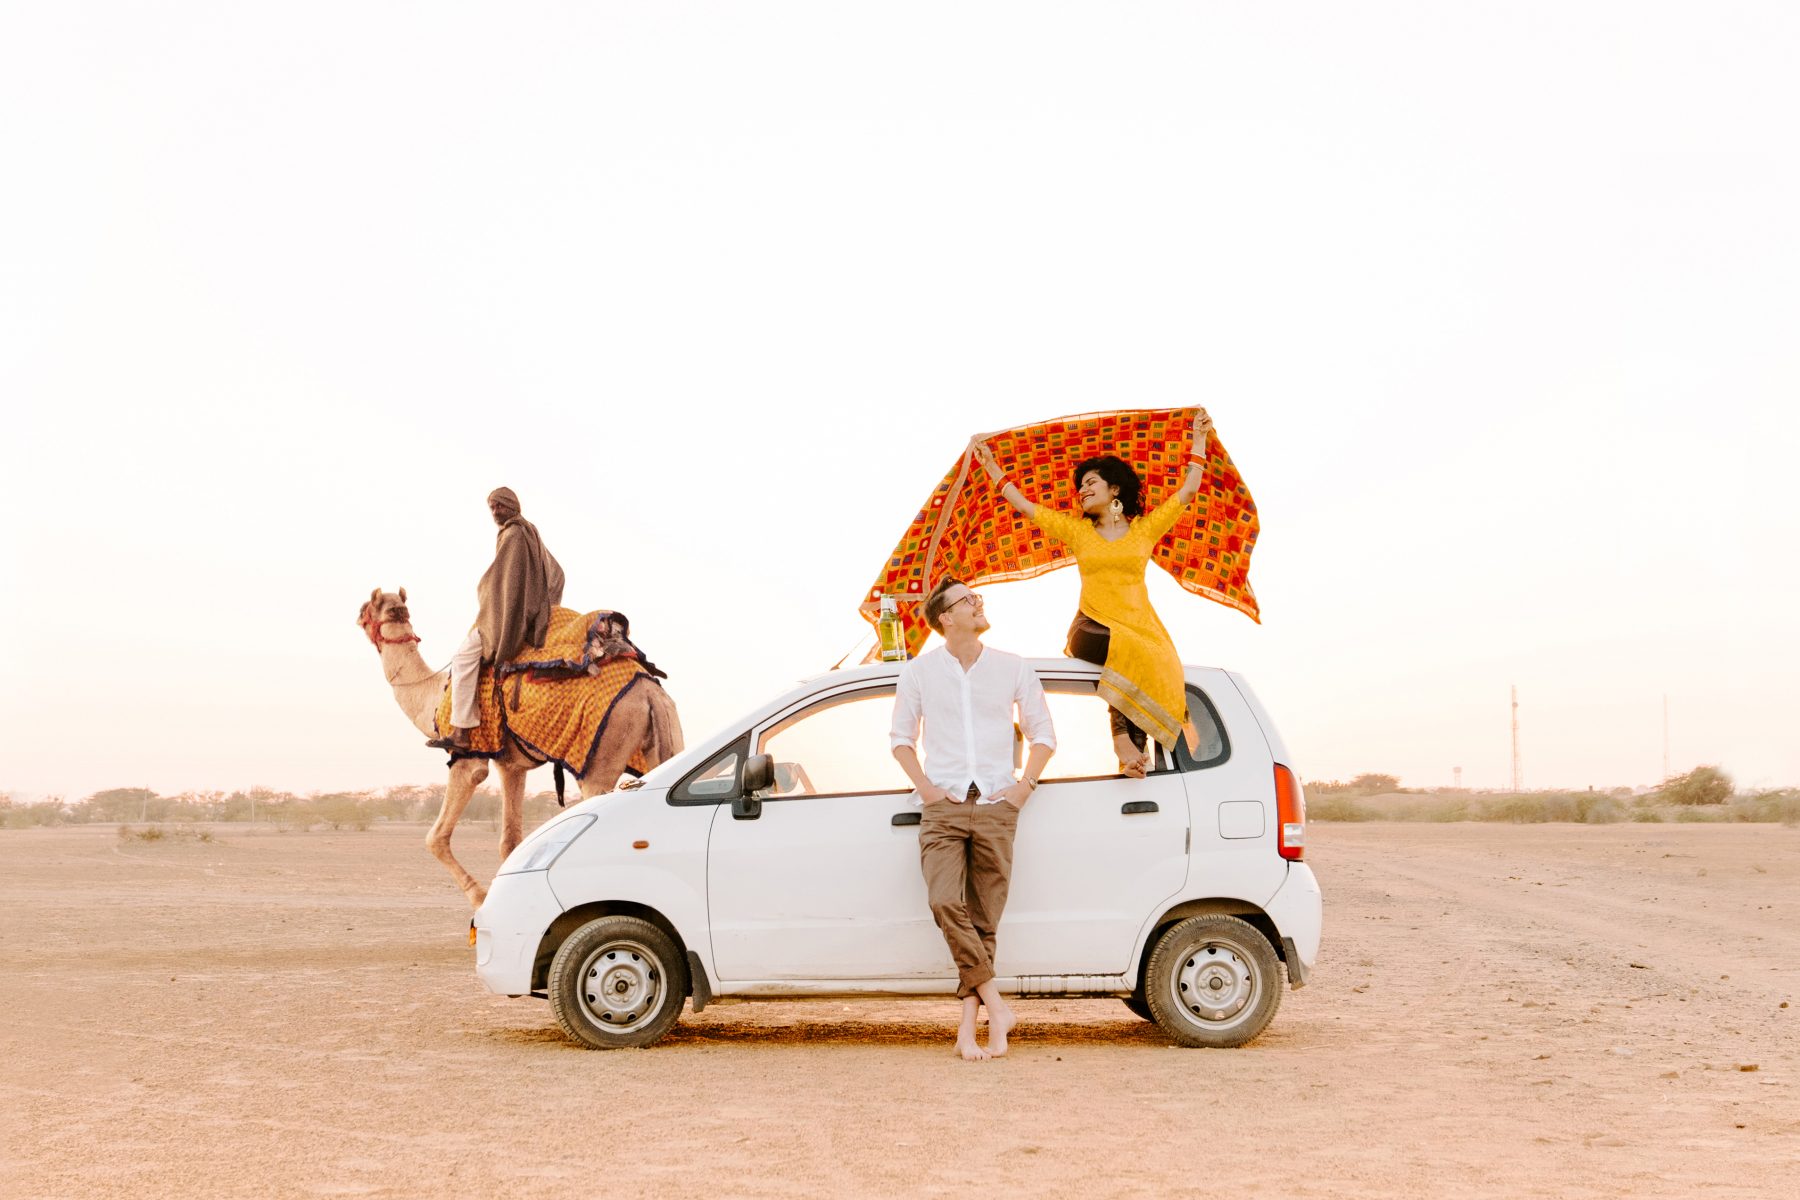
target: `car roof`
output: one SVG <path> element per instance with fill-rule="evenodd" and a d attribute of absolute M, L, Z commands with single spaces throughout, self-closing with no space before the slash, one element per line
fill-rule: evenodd
<path fill-rule="evenodd" d="M 821 684 L 839 682 L 885 681 L 895 678 L 906 662 L 878 662 L 822 672 L 798 681 L 788 694 L 816 690 Z M 1101 670 L 1099 665 L 1082 660 L 1065 657 L 1030 657 L 1025 660 L 1037 673 L 1097 677 Z M 1184 674 L 1195 672 L 1219 672 L 1222 668 L 1183 664 Z"/>

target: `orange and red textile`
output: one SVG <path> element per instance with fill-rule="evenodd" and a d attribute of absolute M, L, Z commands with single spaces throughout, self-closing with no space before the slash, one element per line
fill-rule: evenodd
<path fill-rule="evenodd" d="M 1033 577 L 1073 561 L 1068 552 L 1002 498 L 966 449 L 910 524 L 859 608 L 874 623 L 883 594 L 895 596 L 910 656 L 919 654 L 930 631 L 923 618 L 923 602 L 936 581 L 948 574 L 974 586 Z M 1063 512 L 1079 513 L 1071 471 L 1086 458 L 1112 453 L 1131 465 L 1144 480 L 1143 509 L 1148 512 L 1179 487 L 1187 471 L 1196 407 L 1082 414 L 984 435 L 1004 473 L 1032 500 Z M 1154 550 L 1151 557 L 1185 589 L 1261 620 L 1248 577 L 1251 555 L 1260 527 L 1254 501 L 1215 432 L 1207 440 L 1202 488 L 1169 535 Z"/>

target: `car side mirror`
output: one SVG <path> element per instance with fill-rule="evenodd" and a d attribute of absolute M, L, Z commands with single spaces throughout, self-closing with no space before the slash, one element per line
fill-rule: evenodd
<path fill-rule="evenodd" d="M 732 816 L 739 820 L 750 820 L 759 818 L 762 810 L 762 796 L 773 787 L 775 780 L 774 760 L 770 755 L 760 754 L 749 757 L 746 761 L 743 772 L 741 794 L 732 802 Z"/>
<path fill-rule="evenodd" d="M 749 757 L 745 763 L 742 788 L 744 793 L 752 795 L 770 790 L 775 784 L 775 765 L 772 756 L 767 754 L 757 754 Z"/>

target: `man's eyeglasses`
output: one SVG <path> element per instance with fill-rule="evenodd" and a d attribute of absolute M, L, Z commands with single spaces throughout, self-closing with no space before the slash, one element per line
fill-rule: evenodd
<path fill-rule="evenodd" d="M 964 602 L 970 602 L 973 609 L 980 609 L 984 607 L 985 601 L 977 594 L 971 592 L 947 606 L 944 611 L 948 612 Z"/>

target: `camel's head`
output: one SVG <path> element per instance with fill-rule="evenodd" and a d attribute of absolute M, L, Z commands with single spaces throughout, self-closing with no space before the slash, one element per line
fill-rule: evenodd
<path fill-rule="evenodd" d="M 360 610 L 357 622 L 374 645 L 413 642 L 420 640 L 412 633 L 409 610 L 406 605 L 406 592 L 403 587 L 396 593 L 387 593 L 375 588 Z"/>

